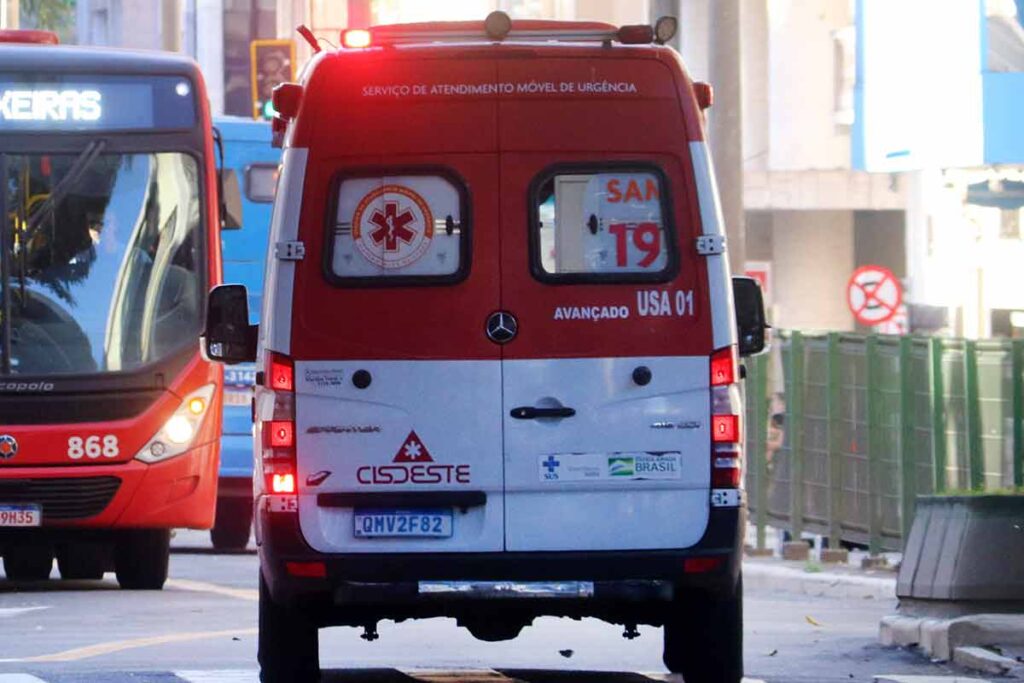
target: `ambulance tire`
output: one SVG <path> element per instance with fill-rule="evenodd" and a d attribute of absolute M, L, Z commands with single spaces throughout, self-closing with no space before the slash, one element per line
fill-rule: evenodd
<path fill-rule="evenodd" d="M 217 550 L 244 550 L 249 542 L 253 512 L 251 499 L 217 498 L 215 523 L 210 532 L 212 545 Z"/>
<path fill-rule="evenodd" d="M 700 592 L 679 596 L 675 612 L 667 621 L 664 628 L 664 641 L 663 662 L 670 672 L 682 674 L 685 683 L 740 683 L 743 676 L 743 635 L 742 580 L 740 578 L 735 592 L 729 596 Z"/>
<path fill-rule="evenodd" d="M 36 581 L 47 580 L 51 573 L 54 557 L 52 548 L 47 544 L 26 544 L 5 549 L 3 558 L 5 575 L 8 580 L 21 581 Z"/>
<path fill-rule="evenodd" d="M 71 543 L 58 547 L 56 555 L 59 572 L 63 580 L 93 580 L 102 579 L 107 568 L 107 563 L 109 555 L 104 553 L 104 549 L 94 544 Z"/>
<path fill-rule="evenodd" d="M 127 531 L 118 540 L 115 546 L 115 569 L 116 577 L 121 588 L 131 590 L 162 590 L 168 574 L 170 533 L 170 529 L 144 529 Z"/>
<path fill-rule="evenodd" d="M 298 610 L 276 603 L 273 599 L 261 573 L 259 583 L 259 617 L 258 656 L 261 683 L 315 683 L 320 680 L 319 650 L 317 625 L 309 620 Z"/>

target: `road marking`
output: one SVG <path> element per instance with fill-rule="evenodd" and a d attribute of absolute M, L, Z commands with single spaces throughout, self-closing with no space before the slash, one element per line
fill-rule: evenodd
<path fill-rule="evenodd" d="M 28 674 L 20 673 L 14 673 L 12 674 L 0 674 L 0 683 L 47 683 L 44 680 Z"/>
<path fill-rule="evenodd" d="M 254 589 L 234 588 L 218 584 L 184 579 L 168 579 L 165 584 L 170 587 L 188 591 L 203 592 L 212 593 L 243 600 L 254 602 L 258 601 L 258 590 Z"/>
<path fill-rule="evenodd" d="M 0 608 L 0 618 L 7 618 L 34 611 L 42 610 L 50 608 L 50 606 L 33 606 L 31 607 L 7 608 Z"/>
<path fill-rule="evenodd" d="M 189 683 L 253 683 L 258 681 L 259 675 L 258 670 L 209 670 L 207 671 L 173 671 L 174 675 L 178 678 Z M 4 683 L 1 679 L 0 683 Z"/>
<path fill-rule="evenodd" d="M 115 641 L 71 649 L 61 652 L 45 655 L 40 655 L 21 658 L 0 659 L 0 662 L 24 662 L 28 663 L 37 662 L 63 662 L 76 661 L 127 650 L 166 644 L 202 640 L 210 638 L 248 636 L 257 634 L 259 629 L 253 628 L 216 631 L 194 632 L 179 632 L 165 635 Z"/>
<path fill-rule="evenodd" d="M 499 682 L 512 683 L 525 683 L 519 679 L 512 678 L 492 669 L 441 670 L 426 669 L 397 669 L 402 673 L 410 677 L 425 683 L 495 683 Z"/>
<path fill-rule="evenodd" d="M 684 680 L 680 674 L 676 674 L 661 672 L 637 672 L 644 677 L 656 681 L 662 681 L 676 683 L 684 683 Z M 744 677 L 741 683 L 767 683 L 762 679 L 755 679 Z"/>
<path fill-rule="evenodd" d="M 876 683 L 991 683 L 986 679 L 958 676 L 915 675 L 914 675 L 875 675 L 873 678 Z"/>

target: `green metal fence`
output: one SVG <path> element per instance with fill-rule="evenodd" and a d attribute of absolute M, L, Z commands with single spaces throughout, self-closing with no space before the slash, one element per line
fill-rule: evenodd
<path fill-rule="evenodd" d="M 786 529 L 796 536 L 806 531 L 827 536 L 834 546 L 841 540 L 866 545 L 874 552 L 899 549 L 912 521 L 915 496 L 943 491 L 1008 489 L 1024 485 L 1024 341 L 985 341 L 831 333 L 810 335 L 794 331 L 775 336 L 781 364 L 767 354 L 747 359 L 747 491 L 759 547 L 764 547 L 766 524 Z M 783 411 L 780 430 L 772 430 L 772 387 L 781 387 Z"/>

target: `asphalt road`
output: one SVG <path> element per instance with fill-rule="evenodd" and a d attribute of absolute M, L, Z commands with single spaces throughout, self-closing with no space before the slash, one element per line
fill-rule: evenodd
<path fill-rule="evenodd" d="M 14 584 L 0 578 L 0 683 L 139 681 L 252 681 L 256 679 L 257 560 L 254 554 L 212 554 L 204 533 L 179 533 L 171 563 L 171 578 L 163 592 L 120 592 L 111 574 L 103 581 Z M 487 683 L 515 680 L 531 683 L 562 683 L 569 681 L 640 683 L 647 680 L 670 680 L 660 662 L 661 636 L 658 628 L 641 628 L 641 637 L 631 642 L 621 638 L 621 628 L 592 620 L 541 619 L 515 640 L 499 643 L 478 642 L 448 619 L 380 624 L 380 641 L 365 643 L 355 629 L 337 628 L 321 631 L 321 659 L 326 681 L 373 683 L 408 682 Z M 746 669 L 750 678 L 776 683 L 831 683 L 872 680 L 875 674 L 899 673 L 954 676 L 955 670 L 904 651 L 882 649 L 875 644 L 878 620 L 895 609 L 893 601 L 812 598 L 805 596 L 747 591 L 746 602 Z"/>

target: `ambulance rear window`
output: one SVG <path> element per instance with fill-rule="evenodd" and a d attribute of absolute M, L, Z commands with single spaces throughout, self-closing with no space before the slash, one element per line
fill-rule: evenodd
<path fill-rule="evenodd" d="M 396 175 L 343 177 L 337 182 L 329 245 L 329 275 L 335 283 L 396 285 L 419 281 L 437 283 L 460 280 L 464 275 L 467 265 L 467 232 L 464 188 L 454 177 L 441 174 Z"/>
<path fill-rule="evenodd" d="M 655 168 L 608 168 L 592 167 L 551 172 L 541 175 L 533 185 L 531 239 L 533 251 L 533 270 L 539 279 L 554 281 L 665 281 L 674 276 L 676 261 L 673 235 L 668 223 L 669 211 L 663 174 Z"/>

